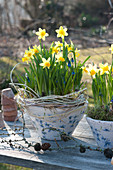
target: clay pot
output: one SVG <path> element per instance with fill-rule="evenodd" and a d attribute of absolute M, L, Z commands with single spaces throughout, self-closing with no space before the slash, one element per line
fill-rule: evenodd
<path fill-rule="evenodd" d="M 11 88 L 5 88 L 7 89 L 3 89 L 1 95 L 2 96 L 6 96 L 8 98 L 12 98 L 13 99 L 14 98 L 14 94 Z"/>
<path fill-rule="evenodd" d="M 11 121 L 11 122 L 15 121 L 15 120 L 17 116 L 4 116 L 4 120 L 7 121 Z"/>
<path fill-rule="evenodd" d="M 1 104 L 4 105 L 13 105 L 15 102 L 14 98 L 8 98 L 7 96 L 1 95 Z"/>
<path fill-rule="evenodd" d="M 17 110 L 17 105 L 16 104 L 14 105 L 10 106 L 12 105 L 4 105 L 3 104 L 2 109 L 5 113 L 5 110 L 7 112 L 8 111 L 12 111 Z"/>
<path fill-rule="evenodd" d="M 11 88 L 7 88 L 7 89 L 2 90 L 1 97 L 1 101 L 3 113 L 4 119 L 6 121 L 14 121 L 16 119 L 17 115 L 17 108 L 16 101 L 14 99 L 14 94 Z"/>

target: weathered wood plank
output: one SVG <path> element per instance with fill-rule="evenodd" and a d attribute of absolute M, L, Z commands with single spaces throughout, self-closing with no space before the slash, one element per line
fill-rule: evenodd
<path fill-rule="evenodd" d="M 0 143 L 0 161 L 1 163 L 5 163 L 23 166 L 32 168 L 42 170 L 45 168 L 48 170 L 56 169 L 60 170 L 61 169 L 67 169 L 65 170 L 71 169 L 92 170 L 99 170 L 106 169 L 112 170 L 113 168 L 113 167 L 110 162 L 110 159 L 107 159 L 104 155 L 104 154 L 98 151 L 88 150 L 87 149 L 85 153 L 80 153 L 79 148 L 80 147 L 76 147 L 76 145 L 83 144 L 87 146 L 95 147 L 97 146 L 92 134 L 92 133 L 84 117 L 78 125 L 73 134 L 75 141 L 71 140 L 67 141 L 68 142 L 58 141 L 59 146 L 63 149 L 59 150 L 58 148 L 55 142 L 56 141 L 48 141 L 40 140 L 37 133 L 35 129 L 32 125 L 28 116 L 27 119 L 27 127 L 25 133 L 27 140 L 35 144 L 36 142 L 40 142 L 44 143 L 45 142 L 49 142 L 51 145 L 52 151 L 38 152 L 34 151 L 33 147 L 28 148 L 24 147 L 24 149 L 19 149 L 21 150 L 11 148 L 5 143 Z M 5 125 L 10 127 L 12 123 L 5 122 Z M 17 143 L 24 146 L 26 145 L 21 141 Z M 17 125 L 22 126 L 21 122 L 17 121 Z M 21 135 L 16 135 L 16 138 L 22 138 Z"/>

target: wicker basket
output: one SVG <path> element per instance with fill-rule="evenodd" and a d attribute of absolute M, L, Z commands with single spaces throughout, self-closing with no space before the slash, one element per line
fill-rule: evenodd
<path fill-rule="evenodd" d="M 71 135 L 77 125 L 83 116 L 83 114 L 86 109 L 88 104 L 87 100 L 87 96 L 82 93 L 87 89 L 83 89 L 63 96 L 57 95 L 53 95 L 41 97 L 30 88 L 24 84 L 13 83 L 12 76 L 13 69 L 11 73 L 11 84 L 17 89 L 18 93 L 17 97 L 16 98 L 19 105 L 24 108 L 24 110 L 31 118 L 36 127 L 38 135 L 42 138 L 45 139 L 52 140 L 56 139 L 57 140 L 61 140 L 61 135 L 65 133 L 68 135 Z M 20 88 L 20 86 L 24 87 L 26 88 Z M 32 96 L 32 98 L 29 97 Z"/>

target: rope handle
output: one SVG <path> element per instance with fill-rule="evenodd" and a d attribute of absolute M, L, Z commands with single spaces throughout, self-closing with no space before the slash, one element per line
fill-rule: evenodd
<path fill-rule="evenodd" d="M 12 77 L 14 69 L 20 64 L 24 64 L 22 63 L 17 63 L 13 68 L 10 73 L 10 77 L 11 83 L 8 83 L 11 85 L 18 91 L 15 85 L 24 86 L 25 88 L 24 92 L 26 92 L 27 90 L 25 89 L 29 89 L 30 91 L 27 91 L 32 94 L 33 96 L 39 97 L 37 98 L 41 97 L 37 94 L 39 93 L 37 93 L 32 89 L 28 86 L 27 86 L 25 81 L 25 84 L 19 83 L 14 83 L 13 81 L 13 77 L 12 79 L 13 75 Z M 32 91 L 32 93 L 30 92 L 31 91 Z M 35 94 L 36 95 L 34 95 L 34 94 Z"/>

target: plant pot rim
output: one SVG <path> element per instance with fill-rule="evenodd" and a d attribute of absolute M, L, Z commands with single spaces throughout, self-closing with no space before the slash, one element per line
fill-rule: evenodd
<path fill-rule="evenodd" d="M 96 119 L 92 118 L 86 115 L 88 114 L 85 114 L 85 115 L 86 119 L 88 119 L 96 122 L 107 123 L 112 123 L 113 125 L 113 121 L 108 121 Z"/>
<path fill-rule="evenodd" d="M 77 93 L 75 92 L 68 94 L 64 96 L 55 95 L 45 96 L 37 98 L 22 98 L 24 97 L 19 94 L 16 97 L 16 102 L 25 107 L 28 106 L 35 106 L 54 108 L 54 107 L 57 108 L 64 107 L 62 106 L 69 108 L 73 107 L 84 106 L 86 104 L 88 104 L 88 100 L 86 99 L 85 95 L 81 93 L 85 89 L 81 90 Z"/>

